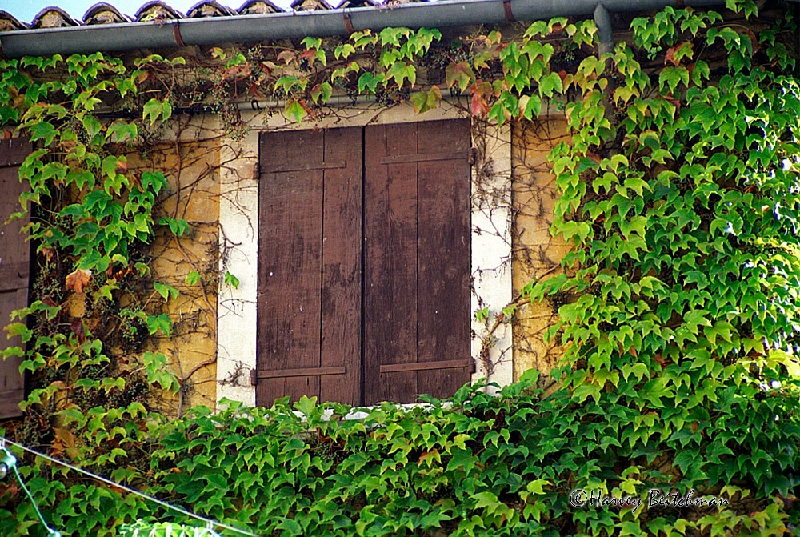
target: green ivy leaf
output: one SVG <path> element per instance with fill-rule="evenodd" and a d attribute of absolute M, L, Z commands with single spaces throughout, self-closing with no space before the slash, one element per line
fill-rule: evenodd
<path fill-rule="evenodd" d="M 291 99 L 286 102 L 284 112 L 286 117 L 298 124 L 302 123 L 303 119 L 307 116 L 308 113 L 304 105 L 295 99 Z"/>
<path fill-rule="evenodd" d="M 186 220 L 179 218 L 178 219 L 170 217 L 163 217 L 158 220 L 159 225 L 168 226 L 170 230 L 174 235 L 178 236 L 182 236 L 189 231 L 190 227 Z"/>
<path fill-rule="evenodd" d="M 231 286 L 237 290 L 239 286 L 239 279 L 228 271 L 226 271 L 224 275 L 224 284 Z"/>
<path fill-rule="evenodd" d="M 284 530 L 283 531 L 282 535 L 299 536 L 304 534 L 302 529 L 300 525 L 294 520 L 289 518 L 284 518 L 276 525 L 276 529 Z"/>
<path fill-rule="evenodd" d="M 172 324 L 171 320 L 167 314 L 161 314 L 157 316 L 148 315 L 146 322 L 150 336 L 156 334 L 160 329 L 167 337 L 171 337 Z"/>
<path fill-rule="evenodd" d="M 475 80 L 475 74 L 467 61 L 461 61 L 463 62 L 450 63 L 445 70 L 446 80 L 446 84 L 449 89 L 456 86 L 462 91 L 466 90 Z"/>
<path fill-rule="evenodd" d="M 311 93 L 312 100 L 318 104 L 327 102 L 330 98 L 332 94 L 332 86 L 327 82 L 323 82 L 314 87 Z"/>
<path fill-rule="evenodd" d="M 161 295 L 164 300 L 167 301 L 171 298 L 176 299 L 179 294 L 178 290 L 168 284 L 158 282 L 154 282 L 153 285 L 158 294 Z"/>
<path fill-rule="evenodd" d="M 366 91 L 371 94 L 373 94 L 377 91 L 378 84 L 383 82 L 384 78 L 382 74 L 376 75 L 371 72 L 363 72 L 358 79 L 358 91 L 362 93 Z"/>
<path fill-rule="evenodd" d="M 161 101 L 154 97 L 149 100 L 144 106 L 142 116 L 144 120 L 149 120 L 151 126 L 155 124 L 156 121 L 166 122 L 172 115 L 172 106 L 168 99 Z"/>
<path fill-rule="evenodd" d="M 317 397 L 312 397 L 310 398 L 304 395 L 303 395 L 294 405 L 297 410 L 303 413 L 307 417 L 311 417 L 316 407 Z"/>
<path fill-rule="evenodd" d="M 167 181 L 162 172 L 144 172 L 142 175 L 142 187 L 145 192 L 151 191 L 155 194 L 159 194 L 167 185 Z"/>
<path fill-rule="evenodd" d="M 33 141 L 43 140 L 44 144 L 48 147 L 52 143 L 58 133 L 58 132 L 51 123 L 44 121 L 43 122 L 39 122 L 33 125 L 30 130 L 30 140 Z"/>
<path fill-rule="evenodd" d="M 185 284 L 191 286 L 198 284 L 202 280 L 200 275 L 197 271 L 193 270 L 185 277 Z"/>

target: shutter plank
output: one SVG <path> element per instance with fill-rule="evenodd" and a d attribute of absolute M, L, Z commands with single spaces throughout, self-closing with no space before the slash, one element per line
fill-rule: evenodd
<path fill-rule="evenodd" d="M 322 318 L 321 365 L 325 367 L 344 368 L 347 374 L 320 377 L 320 401 L 334 401 L 357 405 L 361 402 L 361 288 L 362 284 L 361 255 L 362 201 L 362 128 L 340 128 L 325 131 L 325 162 L 348 162 L 348 167 L 330 168 L 324 172 L 324 205 L 322 241 L 323 267 L 321 296 Z"/>
<path fill-rule="evenodd" d="M 418 282 L 419 302 L 418 322 L 419 342 L 419 363 L 435 364 L 440 363 L 442 367 L 420 367 L 418 374 L 418 391 L 439 398 L 448 397 L 469 380 L 471 372 L 470 334 L 470 168 L 468 159 L 470 142 L 470 122 L 465 119 L 420 123 L 418 131 L 420 153 L 437 155 L 449 151 L 453 157 L 447 160 L 419 160 L 419 278 Z M 446 367 L 443 361 L 464 365 L 460 368 Z"/>
<path fill-rule="evenodd" d="M 302 368 L 294 369 L 272 370 L 266 370 L 257 372 L 256 381 L 264 379 L 296 377 L 321 376 L 342 376 L 346 374 L 346 368 L 342 367 L 321 367 L 317 368 Z"/>
<path fill-rule="evenodd" d="M 380 373 L 403 371 L 413 371 L 455 369 L 471 368 L 471 363 L 466 362 L 462 359 L 458 360 L 441 360 L 426 362 L 395 364 L 384 365 L 380 366 Z"/>
<path fill-rule="evenodd" d="M 22 207 L 19 203 L 18 199 L 23 190 L 23 186 L 18 177 L 18 166 L 0 167 L 0 278 L 0 288 L 9 290 L 28 287 L 30 264 L 30 244 L 22 233 L 22 229 L 29 221 L 28 216 L 6 223 L 10 215 L 20 211 Z"/>
<path fill-rule="evenodd" d="M 320 309 L 323 170 L 296 170 L 282 173 L 265 173 L 261 175 L 259 189 L 259 284 L 257 370 L 282 370 L 320 367 Z M 262 170 L 272 163 L 280 163 L 290 169 L 308 161 L 322 161 L 323 141 L 321 132 L 294 131 L 264 134 L 260 137 Z M 317 395 L 319 391 L 319 376 L 298 377 L 293 376 L 267 379 L 258 383 L 256 390 L 257 405 L 268 406 L 276 399 L 287 395 L 294 401 L 304 395 Z"/>
<path fill-rule="evenodd" d="M 19 166 L 32 151 L 32 145 L 28 140 L 21 138 L 16 138 L 12 139 L 0 139 L 0 168 L 7 167 Z"/>
<path fill-rule="evenodd" d="M 5 224 L 9 216 L 21 209 L 18 199 L 23 190 L 23 186 L 18 177 L 19 164 L 23 162 L 32 149 L 31 144 L 24 139 L 0 140 L 0 279 L 0 327 L 9 324 L 11 312 L 27 306 L 30 268 L 30 246 L 20 229 L 29 222 L 28 217 Z M 0 419 L 20 416 L 19 404 L 24 398 L 24 377 L 18 372 L 22 358 L 17 357 L 0 361 Z M 17 337 L 7 339 L 4 332 L 0 338 L 0 350 L 16 346 L 22 346 L 21 338 Z"/>
<path fill-rule="evenodd" d="M 364 357 L 364 390 L 365 404 L 374 404 L 385 400 L 399 402 L 414 402 L 417 392 L 416 371 L 399 371 L 380 373 L 380 365 L 411 363 L 417 362 L 417 258 L 416 254 L 417 232 L 417 185 L 416 162 L 382 163 L 382 159 L 394 155 L 416 154 L 416 123 L 391 125 L 367 126 L 365 132 L 365 210 Z"/>
<path fill-rule="evenodd" d="M 23 377 L 18 370 L 22 361 L 22 357 L 15 357 L 5 360 L 0 359 L 0 419 L 15 417 L 22 415 L 18 405 L 25 398 Z M 2 326 L 6 326 L 10 321 L 11 311 L 27 306 L 28 288 L 0 292 L 0 318 Z M 22 346 L 21 338 L 17 336 L 6 340 L 7 333 L 3 332 L 0 336 L 0 349 L 18 346 Z"/>

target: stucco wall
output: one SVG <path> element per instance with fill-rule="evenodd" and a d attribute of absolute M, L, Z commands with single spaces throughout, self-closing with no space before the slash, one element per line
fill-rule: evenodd
<path fill-rule="evenodd" d="M 258 131 L 267 128 L 273 129 L 316 128 L 430 120 L 468 116 L 463 104 L 443 102 L 441 107 L 423 115 L 416 115 L 409 103 L 388 107 L 371 103 L 332 110 L 328 116 L 296 126 L 277 116 L 268 117 L 265 125 L 264 115 L 247 113 L 242 116 L 251 130 L 240 140 L 228 140 L 223 144 L 222 157 L 230 162 L 221 169 L 220 248 L 224 255 L 220 256 L 220 273 L 229 271 L 239 276 L 240 283 L 237 289 L 222 284 L 219 293 L 217 399 L 235 399 L 251 405 L 255 403 L 255 390 L 249 383 L 249 374 L 256 364 L 256 324 L 258 233 L 258 179 L 257 175 Z M 473 311 L 487 305 L 497 312 L 511 300 L 510 193 L 511 157 L 509 126 L 476 125 L 472 127 L 475 152 L 472 183 L 472 239 Z M 511 383 L 513 375 L 511 325 L 505 325 L 494 333 L 494 342 L 485 361 L 482 355 L 482 341 L 487 327 L 482 323 L 472 322 L 472 353 L 477 365 L 473 379 L 487 377 L 501 385 Z"/>

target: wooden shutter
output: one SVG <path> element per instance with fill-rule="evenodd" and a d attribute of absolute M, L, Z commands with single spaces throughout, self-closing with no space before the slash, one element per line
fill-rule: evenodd
<path fill-rule="evenodd" d="M 365 177 L 364 352 L 364 404 L 372 404 L 382 401 L 413 402 L 420 393 L 447 398 L 469 380 L 472 367 L 470 352 L 470 213 L 469 120 L 446 120 L 429 122 L 368 126 L 365 133 Z"/>
<path fill-rule="evenodd" d="M 320 400 L 359 404 L 361 379 L 361 286 L 362 128 L 340 128 L 321 131 L 294 131 L 262 134 L 260 140 L 261 168 L 259 194 L 258 354 L 257 367 L 251 378 L 256 385 L 256 403 L 268 407 L 276 398 L 288 395 L 293 401 L 304 395 L 317 395 Z"/>
<path fill-rule="evenodd" d="M 0 326 L 6 326 L 10 321 L 10 312 L 27 306 L 30 268 L 30 247 L 24 236 L 20 233 L 22 227 L 28 223 L 27 218 L 4 224 L 9 216 L 21 209 L 18 199 L 22 192 L 23 186 L 18 177 L 19 166 L 31 151 L 31 144 L 26 141 L 18 139 L 1 139 L 0 144 Z M 15 417 L 21 415 L 18 405 L 24 398 L 24 380 L 18 369 L 22 358 L 14 358 L 6 360 L 0 359 L 0 418 Z M 20 338 L 6 339 L 6 332 L 0 335 L 0 349 L 22 345 Z"/>

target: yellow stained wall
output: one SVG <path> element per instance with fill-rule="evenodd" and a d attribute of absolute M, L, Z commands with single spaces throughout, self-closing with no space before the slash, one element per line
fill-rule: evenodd
<path fill-rule="evenodd" d="M 516 122 L 512 129 L 512 202 L 514 219 L 512 229 L 512 271 L 514 295 L 518 296 L 522 288 L 531 281 L 552 277 L 561 272 L 560 262 L 569 249 L 564 239 L 552 237 L 550 231 L 555 203 L 558 193 L 547 159 L 548 152 L 557 144 L 566 140 L 566 124 L 564 116 L 543 116 L 533 122 Z M 526 304 L 518 309 L 514 335 L 514 378 L 518 379 L 522 373 L 533 367 L 543 373 L 549 372 L 563 353 L 556 338 L 550 343 L 544 343 L 543 333 L 557 321 L 558 299 L 534 304 Z"/>
<path fill-rule="evenodd" d="M 163 145 L 147 156 L 147 160 L 139 163 L 139 168 L 163 171 L 168 181 L 168 192 L 162 196 L 154 218 L 157 222 L 160 217 L 169 216 L 186 220 L 190 229 L 184 236 L 176 237 L 165 227 L 160 227 L 150 251 L 153 281 L 168 284 L 178 291 L 178 296 L 165 301 L 155 290 L 149 299 L 151 306 L 170 317 L 174 330 L 169 338 L 159 332 L 148 344 L 153 351 L 164 353 L 168 360 L 168 366 L 180 377 L 181 391 L 176 399 L 162 401 L 165 412 L 177 414 L 191 406 L 204 405 L 214 408 L 216 399 L 216 327 L 217 307 L 219 191 L 220 140 L 213 139 L 206 141 L 178 141 Z M 201 276 L 200 282 L 193 284 L 187 283 L 187 276 L 194 270 Z"/>

